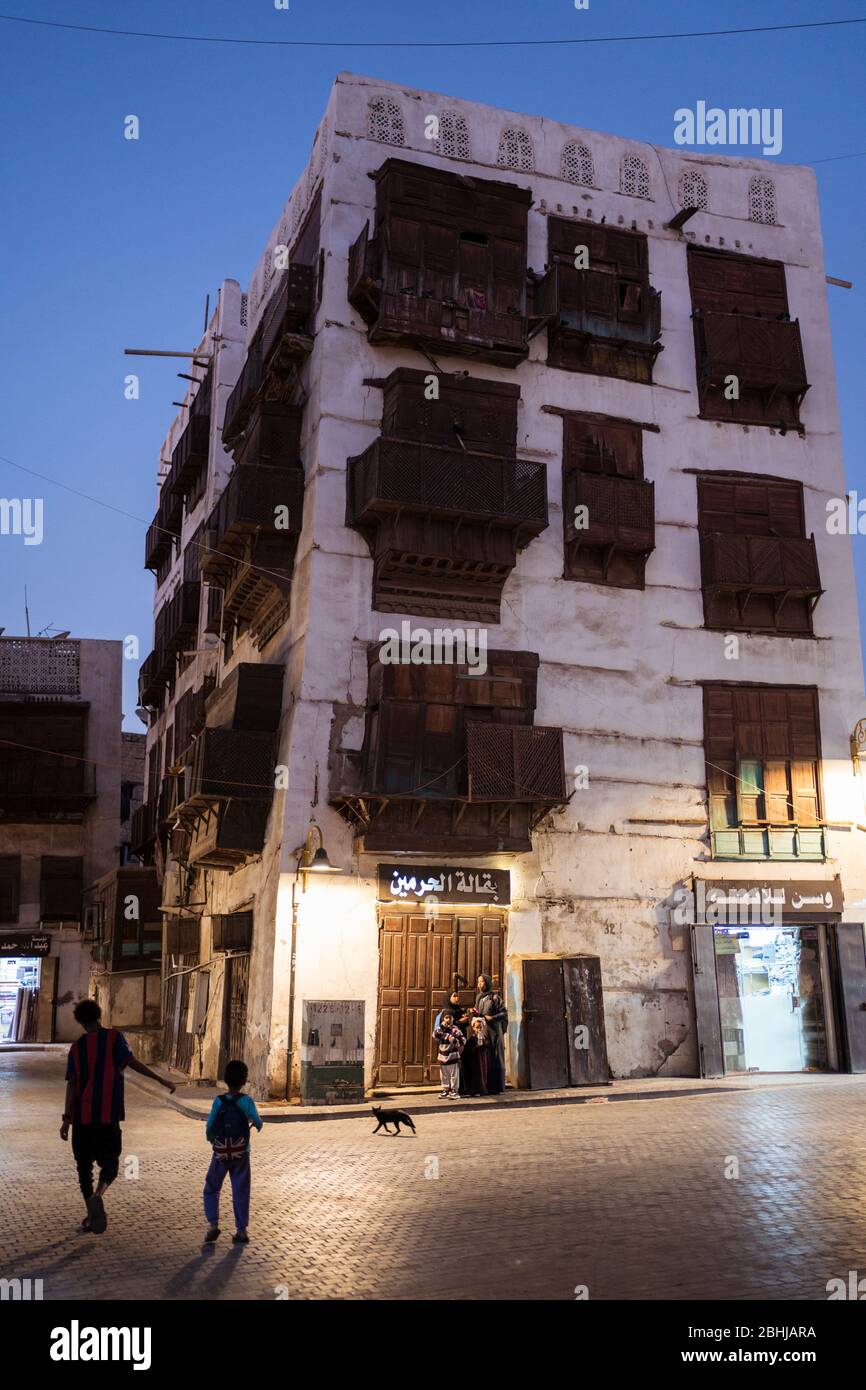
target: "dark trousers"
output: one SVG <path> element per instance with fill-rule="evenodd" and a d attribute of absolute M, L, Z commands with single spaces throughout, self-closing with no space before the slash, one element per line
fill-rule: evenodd
<path fill-rule="evenodd" d="M 90 1124 L 73 1124 L 71 1138 L 73 1155 L 76 1162 L 80 1187 L 85 1202 L 94 1194 L 93 1165 L 97 1164 L 99 1172 L 98 1181 L 109 1186 L 117 1177 L 122 1146 L 121 1128 L 119 1124 L 94 1123 Z"/>
<path fill-rule="evenodd" d="M 206 1219 L 212 1227 L 218 1225 L 219 1215 L 220 1192 L 226 1177 L 230 1179 L 236 1230 L 247 1230 L 249 1215 L 251 1182 L 250 1155 L 246 1154 L 241 1158 L 229 1162 L 214 1155 L 207 1173 L 204 1188 L 204 1206 Z"/>

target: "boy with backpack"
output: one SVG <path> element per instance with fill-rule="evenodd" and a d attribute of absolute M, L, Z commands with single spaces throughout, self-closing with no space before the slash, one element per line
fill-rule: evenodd
<path fill-rule="evenodd" d="M 214 1243 L 220 1234 L 219 1219 L 220 1190 L 227 1175 L 230 1179 L 236 1228 L 233 1243 L 249 1243 L 247 1230 L 249 1214 L 251 1177 L 250 1170 L 250 1125 L 261 1131 L 263 1124 L 253 1100 L 241 1093 L 248 1077 L 248 1068 L 242 1060 L 232 1060 L 226 1065 L 224 1078 L 228 1091 L 215 1099 L 206 1126 L 206 1137 L 213 1147 L 213 1155 L 204 1185 L 204 1208 L 209 1227 L 205 1237 L 205 1243 Z"/>

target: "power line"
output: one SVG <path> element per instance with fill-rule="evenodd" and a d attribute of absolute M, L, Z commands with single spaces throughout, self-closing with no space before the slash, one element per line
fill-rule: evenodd
<path fill-rule="evenodd" d="M 541 39 L 489 40 L 395 40 L 383 41 L 262 39 L 163 33 L 147 31 L 130 31 L 36 19 L 15 15 L 0 15 L 0 21 L 112 36 L 141 38 L 169 41 L 268 47 L 388 49 L 409 48 L 482 48 L 560 46 L 675 40 L 753 34 L 847 26 L 866 23 L 866 17 L 836 20 L 736 28 L 711 31 L 693 31 L 617 36 Z"/>

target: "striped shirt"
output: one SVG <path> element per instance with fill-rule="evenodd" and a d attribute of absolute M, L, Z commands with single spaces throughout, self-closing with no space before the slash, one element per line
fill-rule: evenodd
<path fill-rule="evenodd" d="M 122 1034 L 117 1029 L 100 1027 L 92 1032 L 86 1032 L 70 1049 L 65 1079 L 74 1081 L 73 1124 L 104 1124 L 117 1123 L 125 1118 L 123 1070 L 133 1054 Z"/>

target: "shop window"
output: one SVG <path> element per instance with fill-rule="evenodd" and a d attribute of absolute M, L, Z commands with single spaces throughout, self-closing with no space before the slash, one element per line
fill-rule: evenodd
<path fill-rule="evenodd" d="M 819 781 L 820 740 L 817 691 L 803 687 L 716 686 L 704 687 L 705 742 L 712 853 L 718 859 L 823 860 L 825 853 Z"/>

